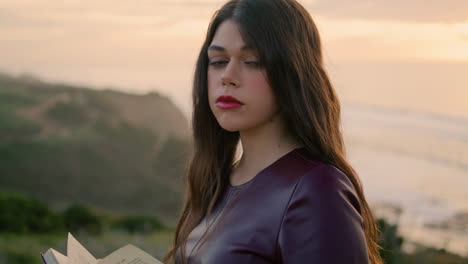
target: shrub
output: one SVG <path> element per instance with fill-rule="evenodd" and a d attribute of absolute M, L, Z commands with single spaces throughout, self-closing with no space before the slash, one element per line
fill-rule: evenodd
<path fill-rule="evenodd" d="M 29 138 L 37 135 L 42 130 L 39 124 L 33 121 L 29 120 L 17 115 L 14 111 L 4 110 L 0 109 L 0 140 L 9 140 L 19 138 Z"/>
<path fill-rule="evenodd" d="M 9 232 L 22 234 L 29 233 L 43 233 L 63 230 L 63 226 L 61 217 L 50 209 L 46 204 L 35 198 L 17 193 L 0 193 L 0 232 Z"/>
<path fill-rule="evenodd" d="M 30 253 L 26 253 L 17 251 L 9 250 L 10 251 L 6 251 L 4 256 L 2 256 L 3 258 L 6 262 L 4 263 L 13 264 L 35 264 L 35 263 L 39 264 L 40 262 L 40 257 L 36 255 L 34 255 Z M 1 257 L 0 260 L 2 260 Z"/>
<path fill-rule="evenodd" d="M 100 220 L 98 216 L 93 213 L 89 208 L 83 205 L 79 204 L 73 204 L 63 212 L 64 223 L 67 230 L 71 232 L 76 232 L 85 231 L 88 233 L 96 235 L 101 234 L 103 227 L 102 221 Z"/>
<path fill-rule="evenodd" d="M 83 125 L 89 119 L 89 115 L 87 111 L 86 112 L 86 107 L 76 102 L 59 102 L 57 103 L 46 111 L 47 116 L 53 120 L 65 125 L 72 126 L 74 127 Z"/>
<path fill-rule="evenodd" d="M 403 253 L 401 248 L 404 241 L 404 238 L 398 235 L 398 225 L 394 225 L 389 223 L 383 219 L 378 219 L 377 223 L 381 232 L 380 243 L 379 243 L 382 248 L 380 251 L 380 255 L 386 264 L 394 264 L 402 262 Z"/>
<path fill-rule="evenodd" d="M 115 222 L 112 227 L 115 229 L 121 229 L 126 231 L 130 233 L 141 233 L 146 234 L 163 228 L 163 224 L 155 217 L 139 215 L 131 215 L 120 219 Z"/>

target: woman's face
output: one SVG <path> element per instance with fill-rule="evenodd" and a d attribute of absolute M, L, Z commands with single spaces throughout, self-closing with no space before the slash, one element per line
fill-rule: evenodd
<path fill-rule="evenodd" d="M 220 24 L 208 49 L 208 57 L 209 61 L 208 72 L 208 93 L 210 108 L 222 128 L 229 131 L 239 131 L 251 129 L 260 126 L 275 116 L 278 112 L 277 105 L 271 87 L 269 86 L 265 70 L 263 66 L 259 64 L 259 59 L 255 51 L 246 46 L 239 31 L 236 23 L 231 20 L 226 20 Z M 240 101 L 240 104 L 224 101 L 218 101 L 221 96 L 230 96 Z"/>

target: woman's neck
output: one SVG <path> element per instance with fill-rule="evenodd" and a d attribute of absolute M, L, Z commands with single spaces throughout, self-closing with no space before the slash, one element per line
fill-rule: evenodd
<path fill-rule="evenodd" d="M 242 155 L 239 161 L 233 169 L 230 180 L 232 185 L 238 185 L 248 181 L 254 177 L 259 172 L 281 157 L 293 150 L 302 146 L 301 144 L 292 138 L 284 127 L 283 120 L 279 115 L 268 122 L 247 131 L 240 131 L 241 144 L 242 148 Z"/>

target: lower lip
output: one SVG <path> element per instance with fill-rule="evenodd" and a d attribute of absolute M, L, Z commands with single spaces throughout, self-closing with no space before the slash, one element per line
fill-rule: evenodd
<path fill-rule="evenodd" d="M 216 105 L 218 108 L 225 109 L 230 109 L 239 108 L 243 105 L 242 104 L 234 102 L 224 102 L 220 101 L 216 103 Z"/>

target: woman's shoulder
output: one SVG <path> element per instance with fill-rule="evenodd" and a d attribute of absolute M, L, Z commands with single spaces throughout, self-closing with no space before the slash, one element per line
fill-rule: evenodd
<path fill-rule="evenodd" d="M 357 199 L 357 195 L 356 190 L 350 179 L 345 173 L 335 166 L 314 157 L 304 148 L 301 148 L 294 151 L 294 155 L 289 156 L 277 169 L 280 173 L 278 178 L 287 178 L 293 189 L 292 195 L 297 198 L 306 196 L 313 197 L 317 199 L 326 199 L 337 195 L 342 196 L 347 200 L 351 201 L 354 206 L 359 208 L 359 203 Z"/>
<path fill-rule="evenodd" d="M 279 178 L 285 178 L 294 183 L 297 184 L 303 181 L 314 183 L 322 187 L 331 187 L 339 185 L 345 185 L 351 187 L 353 187 L 348 177 L 339 169 L 333 165 L 313 156 L 305 147 L 301 147 L 294 150 L 283 157 L 277 162 L 276 166 L 272 166 L 273 168 L 269 172 L 269 174 L 277 174 Z"/>
<path fill-rule="evenodd" d="M 341 170 L 334 166 L 330 164 L 325 163 L 321 163 L 321 164 L 311 169 L 303 175 L 302 175 L 297 184 L 303 186 L 311 191 L 313 190 L 317 193 L 331 192 L 338 191 L 343 191 L 355 193 L 355 189 L 350 179 Z"/>
<path fill-rule="evenodd" d="M 298 148 L 284 156 L 256 176 L 251 182 L 249 191 L 252 195 L 252 199 L 269 199 L 270 195 L 274 196 L 275 200 L 280 201 L 291 202 L 304 199 L 319 200 L 330 199 L 337 202 L 347 202 L 339 199 L 340 197 L 352 202 L 355 207 L 360 208 L 355 189 L 349 178 L 339 169 L 331 164 L 325 162 L 312 156 L 306 148 Z"/>
<path fill-rule="evenodd" d="M 367 249 L 365 237 L 363 230 L 364 226 L 359 199 L 351 182 L 344 172 L 330 164 L 305 157 L 301 155 L 295 155 L 301 157 L 304 164 L 309 164 L 308 169 L 300 175 L 295 176 L 295 183 L 284 212 L 277 242 L 278 256 L 284 263 L 299 263 L 305 259 L 311 262 L 324 263 L 368 263 Z M 354 242 L 349 245 L 349 241 Z"/>
<path fill-rule="evenodd" d="M 306 148 L 302 147 L 294 150 L 284 156 L 256 176 L 250 188 L 254 193 L 265 192 L 271 192 L 277 195 L 280 193 L 290 197 L 292 196 L 304 195 L 313 196 L 317 198 L 327 195 L 339 192 L 343 192 L 350 196 L 357 196 L 353 185 L 347 176 L 340 170 L 336 167 L 332 165 L 314 157 Z"/>
<path fill-rule="evenodd" d="M 300 148 L 295 150 L 296 162 L 295 166 L 299 166 L 303 167 L 303 171 L 302 175 L 297 175 L 301 181 L 312 181 L 318 184 L 323 187 L 330 186 L 336 186 L 336 184 L 343 184 L 352 187 L 352 185 L 349 179 L 344 172 L 343 172 L 335 166 L 311 155 L 305 148 Z"/>

